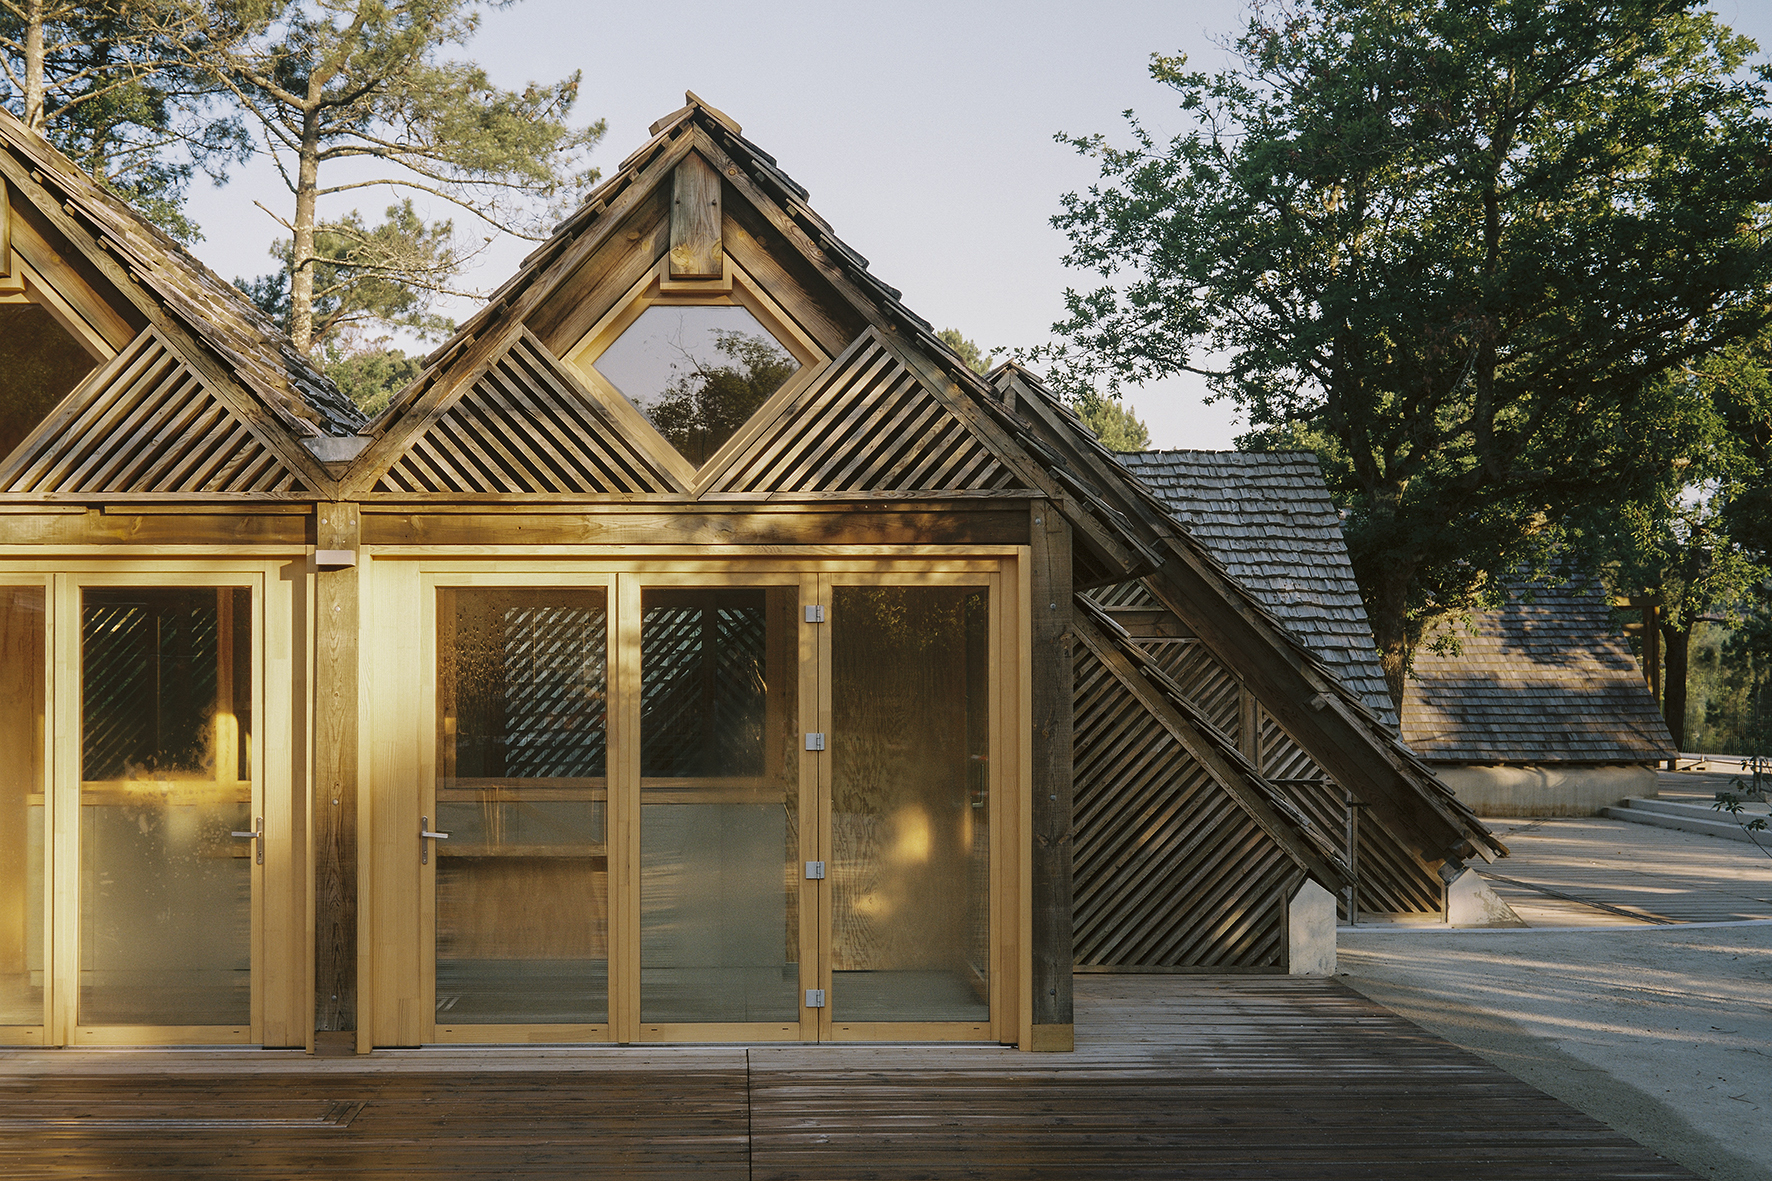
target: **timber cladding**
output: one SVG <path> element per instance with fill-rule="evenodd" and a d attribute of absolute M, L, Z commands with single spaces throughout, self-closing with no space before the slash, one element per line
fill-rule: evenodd
<path fill-rule="evenodd" d="M 1214 489 L 1191 488 L 1200 538 L 1122 467 L 1036 379 L 1011 365 L 986 380 L 965 367 L 807 204 L 807 194 L 726 117 L 691 98 L 369 422 L 242 298 L 1 116 L 0 155 L 21 267 L 64 289 L 56 314 L 81 320 L 96 369 L 54 400 L 0 469 L 0 544 L 13 584 L 45 589 L 63 639 L 48 728 L 65 747 L 80 734 L 78 618 L 86 585 L 253 586 L 259 616 L 255 756 L 295 778 L 228 840 L 269 852 L 278 890 L 252 963 L 270 1041 L 355 1030 L 359 1049 L 432 1040 L 999 1037 L 1032 1049 L 1072 1047 L 1072 969 L 1285 972 L 1288 899 L 1308 875 L 1365 912 L 1438 911 L 1440 864 L 1499 846 L 1441 795 L 1309 637 L 1352 637 L 1342 585 L 1321 612 L 1260 598 L 1285 578 Z M 791 848 L 773 836 L 768 869 L 800 934 L 769 933 L 768 1017 L 643 1017 L 641 805 L 665 802 L 638 754 L 649 708 L 641 647 L 658 587 L 695 592 L 769 585 L 765 656 L 733 648 L 727 680 L 802 686 L 759 716 L 806 786 Z M 610 761 L 601 789 L 484 773 L 478 824 L 530 791 L 605 791 L 595 838 L 492 851 L 437 827 L 466 787 L 426 788 L 448 720 L 435 703 L 438 596 L 484 587 L 531 591 L 600 587 L 610 662 L 597 690 L 538 697 L 538 729 L 603 709 Z M 437 932 L 462 952 L 455 985 L 522 946 L 604 966 L 608 1011 L 571 1019 L 438 1017 Z M 914 688 L 971 686 L 960 773 L 866 822 L 833 807 L 834 758 L 846 735 L 890 754 L 955 722 Z M 897 636 L 904 602 L 946 587 L 989 603 L 989 626 L 922 646 L 867 648 L 878 673 L 845 664 L 839 594 L 876 603 L 875 632 Z M 915 1019 L 857 1002 L 869 941 L 908 963 L 928 931 L 946 931 L 971 975 L 917 977 Z M 744 313 L 782 349 L 767 385 L 733 353 L 690 357 L 684 324 Z M 682 360 L 662 389 L 617 384 L 628 331 L 674 307 Z M 882 880 L 834 918 L 830 893 L 856 872 L 833 853 L 838 837 L 867 850 Z M 57 854 L 62 962 L 77 964 L 77 848 Z M 438 920 L 433 865 L 488 862 L 452 917 Z M 915 920 L 890 911 L 932 848 L 983 853 L 926 879 Z M 558 941 L 551 909 L 568 893 L 607 927 Z M 882 691 L 867 718 L 840 717 L 836 674 Z M 1173 461 L 1170 482 L 1263 465 Z M 1307 474 L 1291 460 L 1265 503 L 1277 514 Z M 565 850 L 602 870 L 517 869 Z M 1323 555 L 1330 518 L 1316 502 L 1303 529 Z M 956 651 L 990 670 L 927 672 Z M 981 900 L 960 922 L 939 906 L 958 894 Z M 892 770 L 869 782 L 883 802 L 905 777 Z M 549 633 L 568 664 L 590 648 Z M 697 636 L 736 614 L 710 605 Z M 78 799 L 73 778 L 36 798 Z M 155 1027 L 146 1041 L 198 1037 Z"/>
<path fill-rule="evenodd" d="M 1093 653 L 1079 645 L 1076 658 L 1075 755 L 1074 953 L 1078 967 L 1163 968 L 1263 971 L 1284 971 L 1285 921 L 1277 890 L 1261 886 L 1284 878 L 1292 868 L 1288 858 L 1210 774 L 1170 735 Z"/>
<path fill-rule="evenodd" d="M 157 332 L 144 331 L 127 349 L 85 382 L 28 437 L 0 471 L 0 492 L 44 495 L 75 493 L 298 494 L 314 491 L 268 439 L 239 413 L 227 397 L 203 382 Z"/>

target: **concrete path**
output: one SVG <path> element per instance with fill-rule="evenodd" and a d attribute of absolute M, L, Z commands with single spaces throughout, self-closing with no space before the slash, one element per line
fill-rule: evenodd
<path fill-rule="evenodd" d="M 1490 931 L 1407 928 L 1343 930 L 1338 970 L 1360 992 L 1706 1177 L 1772 1181 L 1772 860 L 1749 845 L 1612 820 L 1572 819 L 1490 821 L 1515 855 L 1485 869 L 1520 885 L 1490 880 L 1532 928 Z"/>

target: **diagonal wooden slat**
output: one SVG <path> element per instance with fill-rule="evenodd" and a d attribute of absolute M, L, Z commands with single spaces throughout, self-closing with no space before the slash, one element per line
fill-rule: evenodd
<path fill-rule="evenodd" d="M 796 492 L 990 490 L 1024 487 L 1011 467 L 998 458 L 990 446 L 878 341 L 868 337 L 846 353 L 733 460 L 707 490 L 716 493 L 792 491 Z"/>
<path fill-rule="evenodd" d="M 313 489 L 261 432 L 204 382 L 154 330 L 143 332 L 125 351 L 81 385 L 15 452 L 0 479 L 0 492 L 48 495 L 77 493 L 308 494 Z"/>

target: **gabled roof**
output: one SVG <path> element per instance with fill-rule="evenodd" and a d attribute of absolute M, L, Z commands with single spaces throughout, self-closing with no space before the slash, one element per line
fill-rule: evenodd
<path fill-rule="evenodd" d="M 1475 614 L 1469 634 L 1458 634 L 1459 654 L 1436 654 L 1424 643 L 1417 651 L 1403 702 L 1403 737 L 1419 755 L 1435 761 L 1483 763 L 1640 763 L 1673 756 L 1674 742 L 1625 640 L 1614 630 L 1608 597 L 1592 581 L 1555 586 L 1516 578 L 1506 582 L 1507 603 L 1499 609 Z"/>
<path fill-rule="evenodd" d="M 1312 453 L 1170 450 L 1123 453 L 1117 458 L 1157 495 L 1195 537 L 1348 687 L 1374 715 L 1394 729 L 1398 722 L 1342 535 L 1339 514 L 1329 496 L 1317 458 Z"/>
<path fill-rule="evenodd" d="M 1178 522 L 1158 495 L 1133 476 L 1030 371 L 1010 363 L 993 374 L 997 412 L 1021 424 L 1018 437 L 1076 497 L 1068 514 L 1073 522 L 1094 522 L 1117 531 L 1149 563 L 1120 578 L 1141 577 L 1155 598 L 1236 669 L 1283 726 L 1337 782 L 1360 797 L 1422 862 L 1445 872 L 1468 857 L 1506 855 L 1504 847 L 1363 702 L 1187 528 Z"/>
<path fill-rule="evenodd" d="M 458 334 L 428 359 L 426 373 L 361 432 L 374 440 L 341 480 L 347 495 L 398 501 L 442 497 L 654 499 L 668 501 L 919 496 L 1041 497 L 1059 508 L 1072 535 L 1072 585 L 1078 590 L 1146 577 L 1158 598 L 1221 654 L 1230 653 L 1273 712 L 1351 790 L 1357 790 L 1430 868 L 1502 848 L 1345 686 L 1030 375 L 1010 366 L 987 380 L 966 368 L 806 203 L 806 194 L 726 116 L 689 95 L 689 105 L 653 126 L 653 139 L 624 163 Z M 680 166 L 693 178 L 709 168 L 720 178 L 724 254 L 733 274 L 767 295 L 828 360 L 807 366 L 690 478 L 635 427 L 633 406 L 584 388 L 596 379 L 563 358 L 591 347 L 636 299 L 663 298 L 676 265 L 670 237 Z M 1217 781 L 1260 815 L 1298 863 L 1332 884 L 1339 878 L 1303 818 L 1287 816 L 1229 740 L 1182 709 L 1134 647 L 1079 599 L 1077 631 L 1163 710 L 1177 739 L 1218 765 Z M 571 417 L 581 438 L 642 445 L 593 457 L 563 452 L 549 424 Z M 663 462 L 638 473 L 631 462 L 648 448 Z"/>
<path fill-rule="evenodd" d="M 54 219 L 71 221 L 69 238 L 75 248 L 121 264 L 131 279 L 239 379 L 240 388 L 264 406 L 290 436 L 349 435 L 363 422 L 362 412 L 296 350 L 288 337 L 239 290 L 218 277 L 176 242 L 104 189 L 47 142 L 6 111 L 0 109 L 0 175 L 28 199 L 35 196 Z"/>

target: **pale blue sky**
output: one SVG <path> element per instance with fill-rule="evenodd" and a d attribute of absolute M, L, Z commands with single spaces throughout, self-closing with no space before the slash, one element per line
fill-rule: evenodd
<path fill-rule="evenodd" d="M 906 304 L 940 328 L 956 327 L 985 347 L 1038 344 L 1062 311 L 1062 290 L 1091 280 L 1060 265 L 1066 242 L 1048 223 L 1062 193 L 1089 185 L 1096 170 L 1051 138 L 1056 131 L 1120 134 L 1128 107 L 1160 134 L 1185 126 L 1168 92 L 1147 77 L 1149 54 L 1185 52 L 1200 69 L 1215 69 L 1225 59 L 1217 44 L 1235 33 L 1247 8 L 1243 0 L 978 3 L 961 0 L 901 0 L 897 3 L 681 0 L 667 7 L 528 0 L 488 14 L 471 52 L 506 86 L 583 71 L 578 120 L 607 119 L 608 133 L 595 158 L 607 171 L 647 138 L 647 124 L 679 107 L 686 88 L 727 112 L 811 194 L 811 203 L 884 281 L 903 290 Z M 254 199 L 286 215 L 287 194 L 266 167 L 254 166 L 221 191 L 199 186 L 191 206 L 207 237 L 196 252 L 225 278 L 268 271 L 267 245 L 278 230 Z M 1203 405 L 1198 381 L 1174 380 L 1131 393 L 1127 400 L 1149 424 L 1156 447 L 1228 448 L 1241 427 L 1228 404 Z M 1772 1 L 1718 0 L 1713 6 L 1727 23 L 1772 45 Z M 514 269 L 528 246 L 513 240 L 488 250 L 467 284 L 488 291 Z M 378 217 L 386 199 L 349 193 L 367 216 Z"/>

